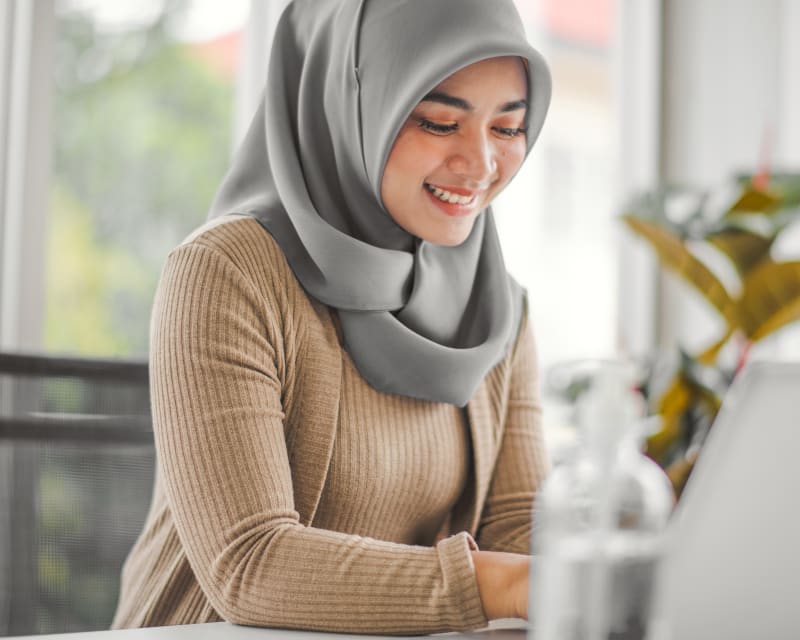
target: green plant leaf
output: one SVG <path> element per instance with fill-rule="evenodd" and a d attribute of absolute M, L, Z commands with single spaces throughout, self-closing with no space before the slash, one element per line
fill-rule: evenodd
<path fill-rule="evenodd" d="M 772 172 L 769 178 L 769 191 L 775 195 L 780 199 L 780 207 L 784 208 L 800 206 L 800 174 L 784 172 Z M 740 174 L 735 178 L 744 189 L 751 184 L 754 176 L 751 174 Z"/>
<path fill-rule="evenodd" d="M 719 371 L 713 367 L 705 367 L 698 360 L 685 352 L 681 352 L 681 363 L 670 383 L 661 396 L 655 408 L 657 413 L 661 416 L 661 428 L 646 439 L 646 454 L 665 468 L 675 460 L 675 456 L 683 457 L 693 441 L 704 439 L 705 431 L 702 425 L 711 423 L 719 410 L 721 403 L 721 385 L 727 386 L 726 382 L 719 377 Z"/>
<path fill-rule="evenodd" d="M 627 215 L 622 218 L 629 228 L 646 240 L 654 247 L 663 265 L 675 272 L 697 289 L 709 303 L 719 311 L 730 326 L 734 326 L 738 323 L 736 302 L 730 296 L 718 278 L 697 258 L 691 253 L 681 240 L 657 225 L 632 215 Z"/>
<path fill-rule="evenodd" d="M 675 497 L 679 499 L 698 458 L 699 450 L 691 450 L 683 457 L 670 464 L 665 471 L 673 487 Z"/>
<path fill-rule="evenodd" d="M 800 261 L 776 262 L 770 260 L 759 265 L 745 278 L 739 302 L 741 326 L 750 340 L 757 341 L 789 323 L 800 319 Z"/>
<path fill-rule="evenodd" d="M 664 468 L 667 458 L 670 452 L 676 445 L 682 435 L 680 415 L 672 415 L 670 416 L 661 416 L 661 425 L 659 430 L 647 438 L 645 451 L 648 456 Z"/>
<path fill-rule="evenodd" d="M 657 462 L 663 467 L 670 452 L 676 445 L 682 434 L 682 422 L 681 417 L 690 405 L 692 398 L 692 390 L 686 379 L 682 374 L 678 373 L 664 392 L 658 403 L 656 412 L 661 415 L 661 426 L 659 430 L 647 438 L 646 445 L 647 455 Z"/>
<path fill-rule="evenodd" d="M 780 204 L 780 198 L 776 194 L 756 188 L 751 184 L 746 186 L 740 196 L 729 209 L 726 216 L 744 213 L 765 213 L 777 210 Z"/>
<path fill-rule="evenodd" d="M 658 406 L 658 413 L 668 418 L 672 416 L 680 415 L 688 406 L 691 399 L 691 389 L 689 384 L 685 377 L 679 372 L 675 377 L 670 385 L 665 391 L 660 400 Z"/>
<path fill-rule="evenodd" d="M 734 331 L 734 327 L 729 326 L 724 335 L 716 342 L 707 348 L 696 357 L 697 361 L 704 365 L 708 366 L 713 365 L 722 349 L 727 343 Z"/>
<path fill-rule="evenodd" d="M 739 226 L 729 225 L 709 234 L 705 240 L 728 256 L 738 273 L 742 276 L 750 271 L 755 265 L 763 260 L 769 255 L 775 236 L 765 236 L 743 228 Z"/>

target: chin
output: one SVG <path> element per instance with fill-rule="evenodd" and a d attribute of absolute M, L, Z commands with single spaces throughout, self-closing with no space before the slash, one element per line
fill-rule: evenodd
<path fill-rule="evenodd" d="M 415 218 L 411 216 L 401 218 L 390 214 L 398 225 L 411 235 L 421 240 L 434 245 L 453 247 L 458 246 L 465 242 L 472 232 L 477 216 L 473 216 L 459 220 L 436 220 Z"/>
<path fill-rule="evenodd" d="M 453 247 L 459 246 L 467 239 L 468 235 L 454 239 L 450 238 L 438 242 L 432 241 L 431 242 L 440 246 Z"/>
<path fill-rule="evenodd" d="M 437 233 L 420 235 L 421 239 L 432 244 L 442 246 L 453 247 L 461 245 L 469 236 L 473 226 L 471 224 L 467 230 L 460 230 L 456 233 Z"/>

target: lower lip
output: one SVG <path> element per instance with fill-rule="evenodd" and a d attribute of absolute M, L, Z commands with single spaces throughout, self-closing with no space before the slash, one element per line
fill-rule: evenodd
<path fill-rule="evenodd" d="M 474 212 L 477 198 L 467 205 L 446 202 L 441 200 L 435 196 L 429 191 L 427 189 L 423 188 L 426 194 L 435 205 L 448 216 L 455 217 L 461 217 L 469 215 Z"/>

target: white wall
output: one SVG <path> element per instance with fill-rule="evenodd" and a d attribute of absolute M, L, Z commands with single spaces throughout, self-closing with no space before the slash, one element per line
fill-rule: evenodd
<path fill-rule="evenodd" d="M 788 166 L 800 167 L 800 105 L 800 3 L 795 0 L 782 0 L 781 5 L 779 79 L 780 87 L 778 109 L 777 161 Z"/>
<path fill-rule="evenodd" d="M 782 38 L 790 34 L 784 22 L 787 4 L 781 0 L 668 0 L 664 4 L 665 32 L 663 164 L 666 179 L 675 181 L 711 184 L 721 181 L 734 170 L 754 167 L 759 161 L 765 132 L 769 126 L 782 128 L 777 116 L 788 86 L 781 76 Z"/>

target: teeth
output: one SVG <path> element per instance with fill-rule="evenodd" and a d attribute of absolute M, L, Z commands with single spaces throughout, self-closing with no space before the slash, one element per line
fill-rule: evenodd
<path fill-rule="evenodd" d="M 430 192 L 439 199 L 445 202 L 455 204 L 466 205 L 471 204 L 474 200 L 476 196 L 464 196 L 447 191 L 438 188 L 426 183 L 425 185 L 429 192 Z"/>

